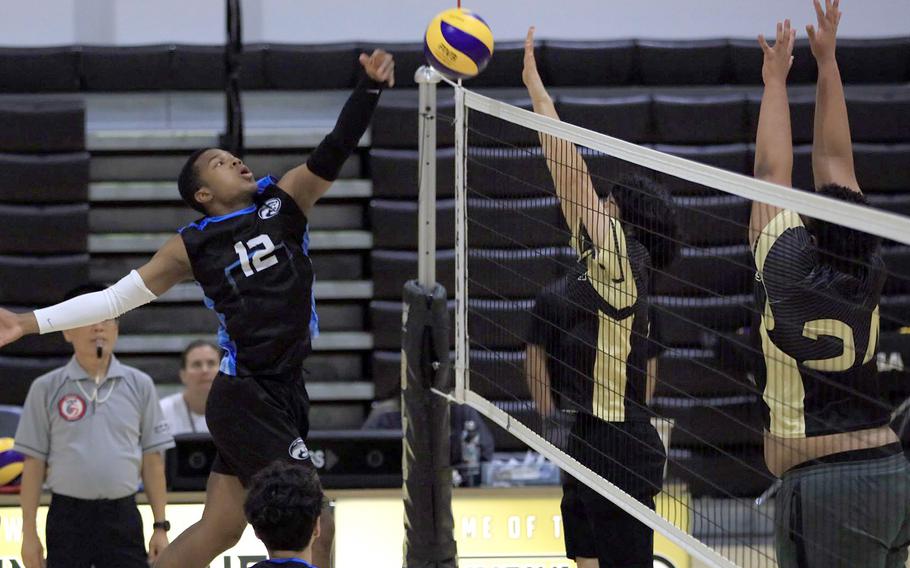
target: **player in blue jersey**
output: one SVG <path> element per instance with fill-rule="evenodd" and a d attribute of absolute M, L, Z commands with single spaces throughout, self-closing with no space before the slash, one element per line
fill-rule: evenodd
<path fill-rule="evenodd" d="M 328 190 L 369 124 L 383 86 L 394 85 L 394 62 L 391 54 L 379 50 L 359 56 L 365 74 L 343 108 L 334 130 L 319 144 L 306 163 L 288 171 L 279 180 L 269 176 L 258 181 L 239 158 L 220 148 L 206 148 L 192 153 L 180 174 L 178 184 L 182 198 L 204 216 L 167 241 L 149 262 L 104 291 L 85 295 L 35 312 L 16 314 L 0 309 L 0 347 L 28 334 L 61 331 L 110 319 L 152 301 L 178 283 L 191 278 L 203 288 L 206 305 L 216 312 L 220 320 L 219 341 L 224 352 L 218 377 L 214 381 L 207 404 L 206 419 L 218 452 L 209 481 L 203 517 L 170 545 L 155 564 L 161 568 L 201 568 L 238 541 L 246 525 L 243 508 L 246 485 L 254 474 L 277 460 L 310 464 L 306 443 L 309 403 L 301 371 L 317 327 L 312 293 L 313 269 L 308 253 L 308 217 L 319 198 Z"/>

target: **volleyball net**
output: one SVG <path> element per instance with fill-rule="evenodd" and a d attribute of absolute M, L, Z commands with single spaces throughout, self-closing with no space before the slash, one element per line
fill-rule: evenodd
<path fill-rule="evenodd" d="M 795 515 L 792 496 L 780 501 L 778 476 L 817 457 L 859 447 L 887 446 L 895 440 L 885 434 L 891 413 L 909 393 L 880 368 L 879 345 L 910 327 L 910 219 L 886 211 L 821 195 L 811 189 L 784 188 L 737 173 L 606 136 L 455 87 L 456 292 L 456 400 L 468 404 L 559 466 L 564 472 L 711 566 L 777 566 L 772 535 L 784 514 Z M 854 506 L 886 517 L 889 505 L 880 490 L 862 503 L 847 504 L 844 499 L 804 498 L 799 515 L 809 520 L 790 527 L 795 541 L 810 555 L 840 555 L 818 524 L 850 513 Z M 874 431 L 875 441 L 837 435 L 844 430 Z M 673 507 L 653 507 L 653 497 Z"/>

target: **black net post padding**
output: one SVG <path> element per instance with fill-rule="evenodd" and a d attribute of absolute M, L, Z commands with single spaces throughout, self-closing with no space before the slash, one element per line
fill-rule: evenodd
<path fill-rule="evenodd" d="M 240 88 L 240 82 L 241 62 L 243 49 L 240 0 L 227 0 L 227 41 L 225 45 L 225 71 L 226 119 L 225 132 L 221 137 L 220 144 L 223 148 L 238 156 L 242 156 L 244 151 L 243 128 L 243 118 Z"/>
<path fill-rule="evenodd" d="M 408 568 L 453 568 L 457 566 L 453 516 L 451 507 L 452 477 L 450 459 L 450 410 L 448 400 L 433 393 L 431 388 L 446 392 L 451 388 L 451 365 L 449 353 L 449 317 L 446 303 L 447 295 L 444 287 L 438 283 L 429 289 L 412 280 L 404 285 L 402 394 L 403 450 L 403 485 L 405 520 L 404 566 Z"/>

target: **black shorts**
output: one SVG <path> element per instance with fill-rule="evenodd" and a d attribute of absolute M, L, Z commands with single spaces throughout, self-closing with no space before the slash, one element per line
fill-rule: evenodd
<path fill-rule="evenodd" d="M 246 488 L 253 475 L 277 460 L 281 460 L 312 465 L 305 442 L 309 429 L 309 400 L 301 374 L 254 377 L 229 376 L 220 373 L 213 382 L 206 406 L 206 421 L 217 451 L 212 468 L 213 472 L 236 476 Z"/>
<path fill-rule="evenodd" d="M 654 498 L 661 489 L 666 454 L 656 429 L 648 422 L 607 423 L 588 414 L 578 414 L 571 430 L 569 453 L 579 461 L 653 510 L 655 506 Z M 633 568 L 653 566 L 653 531 L 592 489 L 566 475 L 561 511 L 563 518 L 566 551 L 569 558 L 597 558 L 602 566 L 619 566 Z"/>

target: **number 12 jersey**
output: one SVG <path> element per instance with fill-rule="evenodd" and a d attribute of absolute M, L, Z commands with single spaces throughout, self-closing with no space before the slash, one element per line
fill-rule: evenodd
<path fill-rule="evenodd" d="M 318 322 L 313 294 L 314 276 L 309 251 L 308 219 L 293 199 L 279 187 L 273 177 L 269 176 L 258 181 L 259 189 L 249 207 L 218 217 L 205 217 L 181 229 L 180 233 L 186 248 L 194 277 L 204 292 L 205 304 L 217 314 L 220 324 L 218 336 L 223 352 L 220 371 L 224 374 L 243 376 L 273 375 L 300 372 L 303 361 L 310 353 L 312 338 L 318 334 Z"/>

